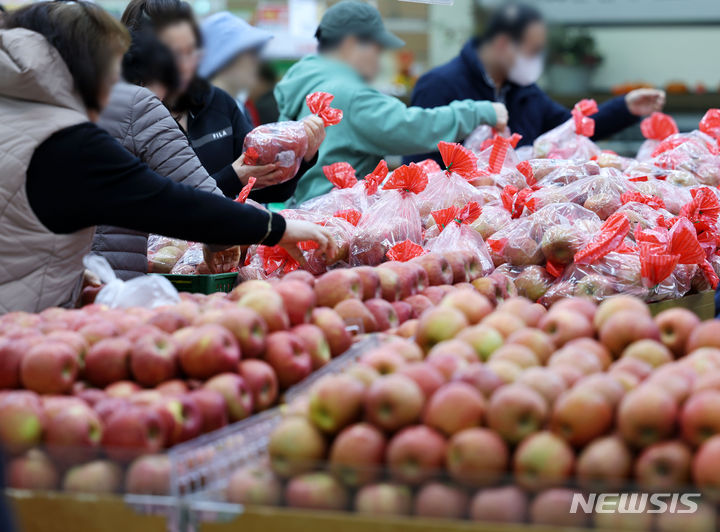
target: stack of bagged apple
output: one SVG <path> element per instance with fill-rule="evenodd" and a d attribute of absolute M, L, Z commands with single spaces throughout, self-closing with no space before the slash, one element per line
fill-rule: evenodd
<path fill-rule="evenodd" d="M 0 316 L 0 444 L 11 456 L 9 485 L 19 488 L 51 489 L 59 486 L 72 491 L 119 491 L 163 493 L 167 490 L 168 459 L 155 453 L 276 405 L 279 393 L 296 384 L 351 347 L 354 332 L 374 332 L 394 328 L 405 322 L 410 329 L 420 314 L 454 288 L 450 284 L 472 280 L 478 275 L 473 258 L 461 252 L 444 257 L 429 254 L 409 263 L 388 262 L 377 268 L 366 267 L 332 271 L 318 278 L 300 270 L 274 282 L 247 281 L 228 294 L 185 294 L 178 304 L 155 308 L 108 309 L 94 304 L 77 310 L 52 308 L 37 314 L 18 312 Z M 130 465 L 123 489 L 121 466 L 137 459 L 137 466 Z"/>
<path fill-rule="evenodd" d="M 521 295 L 548 305 L 562 297 L 583 296 L 599 300 L 617 293 L 631 294 L 650 302 L 668 299 L 716 287 L 720 268 L 718 245 L 720 162 L 720 110 L 710 109 L 695 131 L 680 134 L 672 117 L 656 113 L 641 123 L 647 139 L 634 159 L 602 150 L 590 140 L 595 128 L 591 115 L 598 110 L 594 101 L 584 100 L 574 107 L 572 119 L 537 139 L 532 147 L 515 148 L 520 136 L 505 132 L 499 135 L 488 128 L 470 144 L 473 150 L 442 141 L 438 146 L 444 169 L 431 160 L 398 168 L 390 174 L 384 161 L 364 179 L 358 179 L 349 163 L 339 162 L 323 168 L 334 187 L 329 193 L 281 214 L 322 224 L 332 232 L 341 250 L 329 263 L 309 242 L 304 248 L 306 263 L 301 266 L 281 248 L 251 247 L 241 274 L 245 279 L 276 277 L 301 267 L 317 275 L 335 266 L 377 265 L 387 259 L 403 260 L 427 251 L 443 253 L 462 249 L 475 254 L 485 275 L 497 268 L 497 275 L 513 280 Z"/>
<path fill-rule="evenodd" d="M 558 526 L 587 526 L 591 521 L 605 529 L 662 530 L 715 530 L 715 504 L 720 494 L 720 321 L 701 322 L 691 311 L 675 307 L 652 318 L 644 301 L 628 296 L 615 296 L 597 306 L 586 299 L 571 298 L 556 303 L 550 310 L 519 297 L 505 299 L 496 308 L 479 293 L 460 288 L 446 295 L 439 305 L 425 311 L 413 327 L 414 340 L 397 337 L 365 354 L 347 372 L 323 377 L 289 408 L 269 439 L 267 460 L 238 469 L 229 478 L 226 495 L 233 502 L 331 510 L 346 510 L 379 515 L 406 515 L 499 522 L 530 522 Z M 626 489 L 644 493 L 703 492 L 699 510 L 692 515 L 675 513 L 678 503 L 664 513 L 571 513 L 570 508 L 574 492 L 617 493 Z M 611 496 L 604 503 L 610 510 L 619 500 Z"/>

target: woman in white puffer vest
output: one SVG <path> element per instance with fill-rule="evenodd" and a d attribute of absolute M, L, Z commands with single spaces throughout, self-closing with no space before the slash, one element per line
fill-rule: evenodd
<path fill-rule="evenodd" d="M 328 232 L 315 224 L 294 221 L 174 182 L 154 172 L 126 150 L 105 131 L 94 124 L 118 78 L 121 58 L 130 42 L 127 30 L 98 5 L 82 2 L 39 2 L 5 15 L 0 25 L 0 228 L 0 313 L 18 310 L 36 312 L 52 306 L 72 306 L 81 292 L 83 256 L 89 251 L 96 225 L 107 224 L 217 245 L 264 243 L 286 247 L 297 254 L 297 241 L 316 240 L 323 251 L 334 252 L 334 244 Z"/>

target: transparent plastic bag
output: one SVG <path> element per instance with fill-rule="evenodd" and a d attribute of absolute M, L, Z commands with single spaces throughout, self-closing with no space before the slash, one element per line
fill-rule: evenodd
<path fill-rule="evenodd" d="M 254 166 L 275 163 L 280 167 L 281 173 L 279 183 L 285 182 L 293 178 L 296 174 L 308 148 L 308 139 L 304 123 L 300 121 L 287 121 L 261 125 L 249 132 L 244 139 L 243 149 L 245 156 L 245 164 Z M 306 102 L 312 113 L 322 118 L 325 126 L 339 123 L 342 118 L 342 111 L 330 107 L 333 96 L 327 93 L 318 92 L 307 95 Z"/>
<path fill-rule="evenodd" d="M 522 137 L 518 134 L 514 134 L 508 138 L 497 135 L 486 142 L 486 148 L 478 154 L 478 168 L 477 177 L 472 180 L 472 184 L 478 187 L 493 185 L 503 188 L 507 186 L 513 186 L 519 190 L 529 185 L 524 175 L 516 167 L 521 162 L 515 152 L 514 148 Z"/>
<path fill-rule="evenodd" d="M 352 265 L 366 264 L 377 265 L 383 261 L 386 253 L 392 246 L 402 241 L 409 240 L 418 244 L 422 244 L 422 223 L 416 199 L 416 195 L 423 191 L 427 185 L 428 178 L 424 170 L 412 162 L 409 166 L 402 166 L 395 170 L 384 187 L 379 199 L 363 214 L 350 247 L 350 259 Z"/>
<path fill-rule="evenodd" d="M 211 272 L 205 262 L 204 257 L 203 244 L 199 243 L 194 243 L 190 245 L 182 256 L 173 267 L 170 273 L 175 274 L 189 275 L 208 274 Z"/>
<path fill-rule="evenodd" d="M 188 248 L 189 243 L 183 240 L 170 238 L 155 234 L 151 234 L 148 238 L 147 259 L 148 257 L 148 273 L 169 273 Z"/>
<path fill-rule="evenodd" d="M 469 181 L 473 180 L 477 173 L 477 158 L 472 152 L 460 145 L 441 141 L 438 146 L 445 166 L 445 170 L 428 174 L 428 183 L 424 190 L 418 194 L 416 199 L 422 220 L 427 220 L 431 212 L 450 207 L 462 207 L 468 203 L 481 200 L 481 194 Z"/>
<path fill-rule="evenodd" d="M 95 304 L 106 305 L 111 308 L 121 308 L 140 307 L 151 308 L 178 303 L 180 299 L 178 292 L 167 278 L 157 275 L 147 275 L 124 281 L 118 279 L 106 259 L 100 255 L 88 254 L 83 258 L 83 263 L 86 269 L 97 275 L 105 286 L 99 291 L 95 299 Z"/>
<path fill-rule="evenodd" d="M 587 161 L 600 154 L 601 150 L 589 139 L 594 133 L 594 120 L 588 117 L 597 112 L 598 108 L 594 100 L 582 100 L 575 105 L 572 111 L 572 118 L 562 124 L 538 137 L 533 144 L 533 157 L 538 158 L 563 159 L 581 161 Z"/>
<path fill-rule="evenodd" d="M 486 240 L 508 224 L 511 219 L 510 213 L 498 203 L 483 206 L 480 216 L 474 221 L 470 225 L 482 238 Z"/>
<path fill-rule="evenodd" d="M 486 125 L 480 125 L 469 135 L 463 143 L 463 146 L 474 153 L 478 154 L 487 148 L 487 143 L 497 135 L 507 138 L 511 136 L 511 132 L 507 127 L 501 132 L 497 132 L 492 126 Z"/>

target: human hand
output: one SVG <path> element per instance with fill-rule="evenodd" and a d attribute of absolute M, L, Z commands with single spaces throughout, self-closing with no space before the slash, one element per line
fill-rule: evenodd
<path fill-rule="evenodd" d="M 509 117 L 507 109 L 505 105 L 501 103 L 492 103 L 492 105 L 496 115 L 496 122 L 493 127 L 497 130 L 500 131 L 504 130 L 507 126 L 508 121 Z"/>
<path fill-rule="evenodd" d="M 326 256 L 328 263 L 332 262 L 337 253 L 337 245 L 331 233 L 326 229 L 314 223 L 300 220 L 286 220 L 286 230 L 278 244 L 288 251 L 289 254 L 303 266 L 306 262 L 301 251 L 297 246 L 298 242 L 309 241 L 315 241 L 318 245 L 317 251 Z"/>
<path fill-rule="evenodd" d="M 304 157 L 305 161 L 309 162 L 314 157 L 318 150 L 326 135 L 326 131 L 322 119 L 315 115 L 311 115 L 304 118 L 303 120 L 308 140 L 308 148 Z"/>
<path fill-rule="evenodd" d="M 244 164 L 245 154 L 242 154 L 232 165 L 233 169 L 244 187 L 250 177 L 255 177 L 257 180 L 252 190 L 256 190 L 277 184 L 282 180 L 283 170 L 275 163 L 264 165 L 253 166 Z"/>
<path fill-rule="evenodd" d="M 212 251 L 206 244 L 203 248 L 203 252 L 204 260 L 210 272 L 214 274 L 219 273 L 227 273 L 238 267 L 241 257 L 241 250 L 240 246 L 235 246 L 219 251 Z"/>
<path fill-rule="evenodd" d="M 631 114 L 638 116 L 648 116 L 654 112 L 661 111 L 664 106 L 666 98 L 666 94 L 663 90 L 644 88 L 630 91 L 625 97 L 626 104 Z"/>

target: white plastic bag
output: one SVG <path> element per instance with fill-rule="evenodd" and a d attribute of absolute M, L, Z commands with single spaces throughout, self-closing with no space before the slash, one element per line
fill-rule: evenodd
<path fill-rule="evenodd" d="M 105 285 L 96 296 L 95 303 L 105 305 L 111 308 L 119 308 L 142 307 L 151 308 L 178 303 L 180 299 L 178 292 L 169 280 L 159 275 L 150 274 L 125 281 L 120 280 L 115 274 L 108 262 L 104 257 L 94 254 L 89 254 L 84 257 L 83 261 L 85 268 L 96 274 Z"/>

